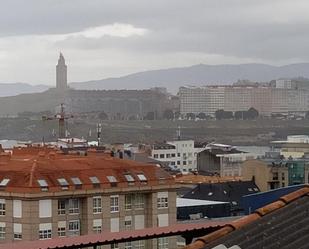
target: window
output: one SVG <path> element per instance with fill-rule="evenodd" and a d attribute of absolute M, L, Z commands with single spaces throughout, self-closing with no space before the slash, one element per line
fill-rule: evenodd
<path fill-rule="evenodd" d="M 188 163 L 185 161 L 183 161 L 183 165 L 186 165 Z"/>
<path fill-rule="evenodd" d="M 285 179 L 285 174 L 286 173 L 282 172 L 282 181 L 286 180 Z"/>
<path fill-rule="evenodd" d="M 110 221 L 110 226 L 111 232 L 119 232 L 119 218 L 111 218 Z"/>
<path fill-rule="evenodd" d="M 80 235 L 80 224 L 79 220 L 75 220 L 73 221 L 69 221 L 69 227 L 68 231 L 70 236 L 76 236 Z"/>
<path fill-rule="evenodd" d="M 186 153 L 183 153 L 183 157 L 186 158 Z"/>
<path fill-rule="evenodd" d="M 79 199 L 69 199 L 69 214 L 79 214 Z"/>
<path fill-rule="evenodd" d="M 41 189 L 41 191 L 48 191 L 48 182 L 47 184 L 46 180 L 42 179 L 38 179 L 40 180 L 37 180 L 39 185 L 40 185 Z"/>
<path fill-rule="evenodd" d="M 132 208 L 132 204 L 133 196 L 132 194 L 129 194 L 125 195 L 125 210 L 131 210 Z"/>
<path fill-rule="evenodd" d="M 177 153 L 177 157 L 180 157 L 181 154 L 179 153 Z"/>
<path fill-rule="evenodd" d="M 82 187 L 82 183 L 80 179 L 81 178 L 76 177 L 72 177 L 71 179 L 73 183 L 74 184 L 76 189 L 81 189 Z"/>
<path fill-rule="evenodd" d="M 175 162 L 173 160 L 170 164 L 173 166 L 175 166 Z"/>
<path fill-rule="evenodd" d="M 125 231 L 126 230 L 131 230 L 132 228 L 132 216 L 126 216 L 124 222 Z"/>
<path fill-rule="evenodd" d="M 94 214 L 101 213 L 102 211 L 102 198 L 99 196 L 95 196 L 97 197 L 93 197 L 93 212 Z"/>
<path fill-rule="evenodd" d="M 65 237 L 66 235 L 66 221 L 58 221 L 58 237 Z"/>
<path fill-rule="evenodd" d="M 111 212 L 118 212 L 119 210 L 119 196 L 117 195 L 113 196 L 110 197 L 110 202 Z"/>
<path fill-rule="evenodd" d="M 157 197 L 157 207 L 160 208 L 167 208 L 168 206 L 168 192 L 158 192 Z"/>
<path fill-rule="evenodd" d="M 58 202 L 58 215 L 65 215 L 66 213 L 66 200 L 64 199 L 59 199 Z"/>
<path fill-rule="evenodd" d="M 140 241 L 136 241 L 134 247 L 134 249 L 144 249 L 145 247 L 145 241 L 143 240 L 138 240 Z"/>
<path fill-rule="evenodd" d="M 172 153 L 171 156 L 172 158 L 175 157 L 175 153 Z"/>
<path fill-rule="evenodd" d="M 111 187 L 117 187 L 117 182 L 118 182 L 115 176 L 107 176 L 107 178 L 111 185 Z"/>
<path fill-rule="evenodd" d="M 100 188 L 100 183 L 99 179 L 95 176 L 91 176 L 93 177 L 89 177 L 89 178 L 92 183 L 94 188 Z"/>
<path fill-rule="evenodd" d="M 177 161 L 177 165 L 180 165 L 180 161 Z"/>
<path fill-rule="evenodd" d="M 160 154 L 160 158 L 162 159 L 166 157 L 165 156 L 164 154 Z"/>
<path fill-rule="evenodd" d="M 171 156 L 171 154 L 166 154 L 166 158 L 170 158 Z"/>
<path fill-rule="evenodd" d="M 138 194 L 135 194 L 134 198 L 135 208 L 138 209 L 143 209 L 145 204 L 145 198 L 144 194 L 136 193 Z"/>
<path fill-rule="evenodd" d="M 161 237 L 163 238 L 158 238 L 158 242 L 157 240 L 158 245 L 158 249 L 169 249 L 169 247 L 168 238 L 166 237 Z"/>
<path fill-rule="evenodd" d="M 158 158 L 158 154 L 154 154 L 154 158 Z"/>
<path fill-rule="evenodd" d="M 141 182 L 147 182 L 147 179 L 143 173 L 139 173 L 138 175 L 137 173 L 137 176 Z"/>
<path fill-rule="evenodd" d="M 128 183 L 128 185 L 134 185 L 135 180 L 131 174 L 127 173 L 128 174 L 124 174 L 124 176 L 126 180 Z"/>
<path fill-rule="evenodd" d="M 39 238 L 40 240 L 51 239 L 52 235 L 52 224 L 50 223 L 42 223 L 44 224 L 39 224 Z"/>
<path fill-rule="evenodd" d="M 192 157 L 192 152 L 189 152 L 188 155 L 188 157 Z"/>
<path fill-rule="evenodd" d="M 5 216 L 6 212 L 6 206 L 5 199 L 0 199 L 0 216 Z"/>
<path fill-rule="evenodd" d="M 69 185 L 66 179 L 64 178 L 60 178 L 56 180 L 58 180 L 58 182 L 63 190 L 67 190 L 69 186 Z"/>
<path fill-rule="evenodd" d="M 132 242 L 125 242 L 125 244 L 124 248 L 127 249 L 133 249 Z"/>
<path fill-rule="evenodd" d="M 14 240 L 21 240 L 22 238 L 22 224 L 13 223 L 15 224 L 13 224 Z"/>
<path fill-rule="evenodd" d="M 42 218 L 52 217 L 52 201 L 50 200 L 39 200 L 39 217 Z"/>
<path fill-rule="evenodd" d="M 22 201 L 20 200 L 13 200 L 13 217 L 16 218 L 21 218 L 22 216 Z"/>
<path fill-rule="evenodd" d="M 93 232 L 96 233 L 101 233 L 102 231 L 102 219 L 94 219 L 93 222 Z"/>
<path fill-rule="evenodd" d="M 4 240 L 5 239 L 6 229 L 6 223 L 4 222 L 0 222 L 0 240 Z"/>
<path fill-rule="evenodd" d="M 10 181 L 10 179 L 5 179 L 7 178 L 3 179 L 0 183 L 0 187 L 6 187 L 7 185 Z"/>
<path fill-rule="evenodd" d="M 111 249 L 119 249 L 119 247 L 118 243 L 112 243 L 111 245 Z"/>

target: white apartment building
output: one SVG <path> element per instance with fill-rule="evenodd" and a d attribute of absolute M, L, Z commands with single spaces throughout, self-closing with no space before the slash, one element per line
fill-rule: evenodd
<path fill-rule="evenodd" d="M 286 114 L 293 113 L 303 113 L 309 110 L 309 90 L 303 89 L 290 88 L 288 82 L 281 82 L 278 87 L 252 86 L 226 86 L 186 87 L 180 87 L 179 91 L 180 103 L 180 111 L 183 116 L 189 113 L 197 114 L 202 113 L 214 116 L 215 112 L 220 109 L 233 112 L 240 111 L 245 111 L 252 107 L 259 111 L 260 114 L 268 116 L 274 113 Z"/>
<path fill-rule="evenodd" d="M 174 141 L 167 141 L 166 143 L 153 145 L 152 151 L 151 153 L 151 157 L 157 160 L 162 162 L 166 162 L 171 168 L 178 169 L 183 173 L 186 173 L 194 171 L 197 169 L 197 154 L 205 148 L 198 148 L 194 147 L 194 140 L 176 140 Z"/>

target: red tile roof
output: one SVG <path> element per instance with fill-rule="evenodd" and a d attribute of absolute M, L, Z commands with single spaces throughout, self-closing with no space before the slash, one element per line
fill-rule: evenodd
<path fill-rule="evenodd" d="M 135 181 L 134 186 L 151 186 L 158 185 L 160 181 L 166 184 L 174 184 L 174 179 L 166 172 L 155 165 L 143 164 L 132 161 L 113 158 L 106 154 L 100 153 L 90 153 L 86 156 L 74 155 L 65 155 L 49 148 L 31 148 L 24 148 L 14 150 L 12 155 L 4 154 L 0 154 L 0 182 L 4 179 L 11 179 L 5 188 L 6 192 L 31 193 L 37 193 L 42 191 L 40 186 L 37 180 L 45 180 L 48 185 L 48 192 L 54 192 L 63 191 L 57 179 L 64 177 L 69 184 L 69 190 L 75 190 L 75 186 L 71 179 L 73 177 L 78 177 L 82 183 L 81 189 L 86 190 L 95 188 L 89 177 L 95 176 L 99 179 L 101 188 L 110 188 L 111 185 L 106 176 L 114 176 L 117 180 L 117 187 L 127 187 L 128 183 L 123 174 L 130 173 L 133 177 Z M 137 174 L 143 173 L 147 179 L 147 183 L 140 181 Z"/>
<path fill-rule="evenodd" d="M 72 246 L 80 247 L 81 245 L 88 246 L 93 245 L 97 243 L 110 244 L 114 242 L 120 242 L 138 240 L 148 239 L 161 237 L 168 236 L 179 235 L 189 231 L 192 232 L 210 228 L 219 228 L 227 224 L 227 221 L 222 220 L 220 221 L 209 221 L 201 223 L 189 223 L 175 224 L 170 226 L 164 227 L 160 227 L 148 228 L 139 230 L 125 231 L 113 233 L 109 232 L 104 232 L 100 234 L 96 234 L 73 237 L 50 239 L 51 240 L 31 241 L 26 241 L 11 243 L 4 244 L 0 244 L 0 249 L 44 249 L 63 248 L 74 247 Z"/>

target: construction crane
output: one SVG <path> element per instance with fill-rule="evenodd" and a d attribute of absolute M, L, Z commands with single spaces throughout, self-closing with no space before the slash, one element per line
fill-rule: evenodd
<path fill-rule="evenodd" d="M 58 113 L 55 115 L 50 117 L 44 116 L 42 116 L 42 120 L 44 121 L 51 120 L 58 120 L 59 125 L 58 130 L 58 138 L 65 138 L 66 136 L 66 132 L 65 121 L 71 118 L 73 118 L 73 115 L 67 115 L 65 112 L 65 108 L 64 103 L 61 103 L 60 113 Z"/>

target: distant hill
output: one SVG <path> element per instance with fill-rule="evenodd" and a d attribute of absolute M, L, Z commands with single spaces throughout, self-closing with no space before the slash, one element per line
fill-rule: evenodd
<path fill-rule="evenodd" d="M 0 83 L 0 97 L 13 96 L 20 95 L 18 94 L 32 93 L 36 93 L 46 91 L 49 87 L 45 85 L 32 85 L 25 83 Z"/>
<path fill-rule="evenodd" d="M 95 80 L 84 82 L 75 82 L 70 84 L 70 86 L 76 89 L 100 90 L 103 89 L 145 89 L 157 86 L 167 87 L 169 91 L 176 93 L 179 87 L 185 85 L 194 85 L 225 84 L 230 84 L 235 82 L 240 79 L 245 79 L 260 82 L 267 82 L 274 79 L 283 78 L 287 78 L 302 77 L 309 78 L 309 63 L 300 63 L 283 66 L 274 66 L 263 64 L 251 64 L 229 65 L 206 65 L 202 64 L 189 67 L 175 68 L 148 71 L 136 73 L 121 77 L 115 78 L 110 78 L 99 80 Z"/>

